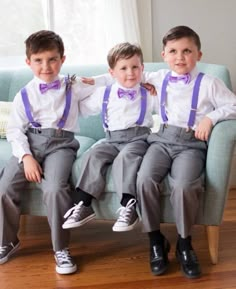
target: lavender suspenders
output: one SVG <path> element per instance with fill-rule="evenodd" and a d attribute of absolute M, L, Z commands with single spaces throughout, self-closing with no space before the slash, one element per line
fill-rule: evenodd
<path fill-rule="evenodd" d="M 147 92 L 145 88 L 141 86 L 140 85 L 141 97 L 141 108 L 139 117 L 137 121 L 136 122 L 137 125 L 141 125 L 143 123 L 146 112 L 147 102 Z M 112 85 L 106 87 L 104 94 L 102 108 L 102 116 L 103 126 L 106 128 L 108 128 L 107 119 L 107 109 L 109 98 L 110 93 Z"/>
<path fill-rule="evenodd" d="M 194 125 L 195 121 L 197 107 L 198 101 L 198 97 L 200 85 L 202 78 L 204 75 L 203 73 L 199 73 L 196 79 L 193 90 L 191 107 L 188 122 L 188 127 L 190 128 Z M 168 119 L 166 115 L 165 109 L 166 99 L 166 94 L 167 96 L 166 89 L 168 84 L 170 72 L 168 72 L 163 81 L 161 93 L 160 108 L 161 112 L 161 116 L 164 123 L 167 123 Z"/>
<path fill-rule="evenodd" d="M 25 86 L 21 91 L 22 98 L 26 114 L 29 121 L 32 125 L 32 126 L 36 128 L 40 128 L 41 126 L 41 124 L 35 121 L 34 121 L 33 117 L 31 113 L 29 100 L 27 92 Z M 57 125 L 58 128 L 61 129 L 63 128 L 66 122 L 69 112 L 71 104 L 71 97 L 72 95 L 71 90 L 71 86 L 68 87 L 70 88 L 66 90 L 66 102 L 63 114 Z M 65 78 L 66 83 L 69 81 L 67 80 L 69 79 Z"/>
<path fill-rule="evenodd" d="M 33 127 L 40 128 L 41 126 L 41 124 L 37 122 L 35 122 L 32 116 L 30 109 L 30 105 L 27 92 L 25 87 L 21 89 L 21 94 L 25 110 L 27 117 L 29 121 L 32 125 Z"/>

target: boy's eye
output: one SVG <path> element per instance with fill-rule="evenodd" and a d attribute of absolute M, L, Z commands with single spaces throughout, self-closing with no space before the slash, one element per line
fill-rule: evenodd
<path fill-rule="evenodd" d="M 52 58 L 48 61 L 53 62 L 57 61 L 57 58 L 55 57 L 53 58 Z"/>
<path fill-rule="evenodd" d="M 43 62 L 42 61 L 41 59 L 35 59 L 34 62 L 39 63 Z"/>
<path fill-rule="evenodd" d="M 172 49 L 168 52 L 172 54 L 176 53 L 176 50 L 175 49 Z"/>
<path fill-rule="evenodd" d="M 182 52 L 185 54 L 190 54 L 191 52 L 191 50 L 190 49 L 186 49 Z"/>

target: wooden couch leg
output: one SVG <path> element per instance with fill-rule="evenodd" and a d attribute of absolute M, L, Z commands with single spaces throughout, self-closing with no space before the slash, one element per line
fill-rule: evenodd
<path fill-rule="evenodd" d="M 219 226 L 206 226 L 206 230 L 208 241 L 208 245 L 211 261 L 214 265 L 218 263 L 218 259 L 219 241 Z"/>

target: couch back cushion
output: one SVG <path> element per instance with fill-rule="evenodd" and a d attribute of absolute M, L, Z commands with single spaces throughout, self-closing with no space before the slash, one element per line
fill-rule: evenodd
<path fill-rule="evenodd" d="M 0 101 L 12 101 L 17 92 L 24 86 L 32 79 L 32 71 L 27 67 L 22 68 L 14 69 L 11 68 L 7 69 L 0 69 Z M 93 138 L 96 140 L 98 140 L 104 137 L 104 131 L 102 126 L 101 115 L 84 118 L 79 118 L 80 129 L 80 135 Z M 102 74 L 108 72 L 108 68 L 106 64 L 92 65 L 68 65 L 64 64 L 61 71 L 65 75 L 69 74 L 71 75 L 75 74 L 78 76 L 90 76 Z M 223 80 L 229 89 L 233 89 L 232 88 L 229 72 L 226 67 L 222 65 L 212 64 L 203 63 L 199 62 L 198 65 L 199 70 L 203 72 L 214 76 Z M 165 68 L 168 66 L 163 62 L 157 62 L 155 63 L 145 63 L 144 68 L 147 71 L 156 71 L 159 69 Z"/>

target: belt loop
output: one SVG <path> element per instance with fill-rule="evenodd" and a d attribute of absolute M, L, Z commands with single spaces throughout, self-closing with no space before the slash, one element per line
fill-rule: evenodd
<path fill-rule="evenodd" d="M 55 132 L 56 137 L 62 137 L 63 136 L 63 132 L 61 128 L 58 128 Z"/>
<path fill-rule="evenodd" d="M 111 134 L 109 130 L 106 130 L 106 137 L 107 139 L 111 139 Z"/>
<path fill-rule="evenodd" d="M 166 124 L 164 122 L 161 126 L 161 130 L 163 133 L 166 127 Z"/>

